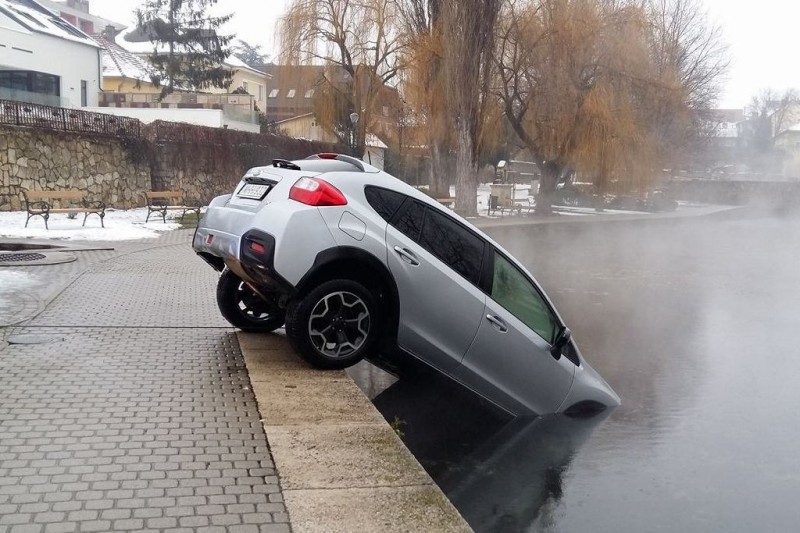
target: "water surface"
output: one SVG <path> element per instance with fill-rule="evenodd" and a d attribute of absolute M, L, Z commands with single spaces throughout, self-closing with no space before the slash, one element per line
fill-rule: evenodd
<path fill-rule="evenodd" d="M 798 531 L 800 520 L 800 423 L 797 412 L 800 407 L 800 218 L 739 216 L 632 223 L 575 223 L 497 229 L 491 233 L 531 270 L 557 305 L 588 360 L 622 397 L 623 405 L 608 416 L 592 420 L 572 420 L 562 417 L 510 421 L 470 395 L 427 373 L 404 378 L 374 399 L 380 410 L 403 431 L 407 444 L 477 531 L 709 532 Z"/>

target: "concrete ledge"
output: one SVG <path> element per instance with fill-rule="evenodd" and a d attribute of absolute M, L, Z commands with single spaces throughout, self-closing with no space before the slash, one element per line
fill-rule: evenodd
<path fill-rule="evenodd" d="M 282 488 L 292 528 L 295 533 L 380 531 L 385 532 L 467 532 L 472 530 L 363 393 L 345 372 L 316 371 L 295 355 L 284 336 L 276 334 L 255 335 L 238 332 L 238 336 Z"/>

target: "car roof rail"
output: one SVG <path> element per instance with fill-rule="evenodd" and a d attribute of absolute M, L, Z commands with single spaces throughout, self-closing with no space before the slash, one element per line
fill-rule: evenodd
<path fill-rule="evenodd" d="M 336 160 L 348 163 L 356 167 L 360 172 L 366 172 L 363 162 L 353 157 L 341 154 L 331 153 L 321 153 L 310 156 L 305 159 L 310 160 L 316 160 L 321 159 L 332 160 Z"/>

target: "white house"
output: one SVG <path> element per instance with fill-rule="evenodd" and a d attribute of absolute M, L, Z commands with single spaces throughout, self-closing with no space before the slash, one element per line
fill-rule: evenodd
<path fill-rule="evenodd" d="M 91 38 L 62 19 L 55 13 L 33 0 L 0 0 L 0 98 L 67 107 L 96 106 L 102 83 L 101 62 L 101 47 Z"/>

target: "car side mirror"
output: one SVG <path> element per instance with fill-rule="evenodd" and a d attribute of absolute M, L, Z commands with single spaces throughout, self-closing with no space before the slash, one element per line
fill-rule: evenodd
<path fill-rule="evenodd" d="M 555 340 L 552 345 L 550 351 L 551 355 L 557 360 L 560 359 L 563 352 L 564 347 L 568 344 L 571 339 L 571 331 L 565 326 L 563 326 L 557 335 Z"/>

